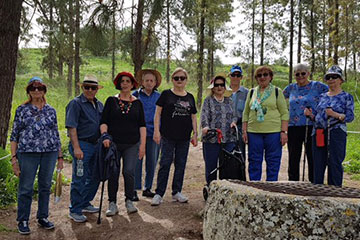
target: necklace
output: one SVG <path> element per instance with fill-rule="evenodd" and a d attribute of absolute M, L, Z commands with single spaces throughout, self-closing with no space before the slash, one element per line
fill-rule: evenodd
<path fill-rule="evenodd" d="M 124 103 L 121 99 L 119 94 L 119 101 L 120 109 L 122 114 L 128 114 L 131 108 L 132 104 L 132 96 L 130 96 L 130 100 L 127 104 L 127 102 Z"/>
<path fill-rule="evenodd" d="M 215 100 L 220 103 L 224 102 L 224 97 L 223 97 L 220 99 L 219 99 L 214 95 Z"/>

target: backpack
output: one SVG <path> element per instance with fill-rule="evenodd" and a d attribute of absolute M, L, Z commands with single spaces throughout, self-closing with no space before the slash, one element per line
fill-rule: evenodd
<path fill-rule="evenodd" d="M 278 97 L 279 91 L 278 87 L 275 87 L 275 92 L 276 100 Z M 251 89 L 250 92 L 250 99 L 251 99 L 253 95 L 254 89 Z"/>

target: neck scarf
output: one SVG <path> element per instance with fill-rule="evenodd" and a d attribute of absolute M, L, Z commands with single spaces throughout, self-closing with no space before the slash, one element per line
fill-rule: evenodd
<path fill-rule="evenodd" d="M 266 114 L 266 108 L 263 108 L 262 103 L 271 95 L 274 88 L 272 84 L 270 83 L 268 87 L 266 87 L 261 97 L 260 88 L 258 87 L 256 87 L 256 97 L 252 103 L 251 107 L 250 108 L 251 110 L 255 110 L 257 114 L 257 121 L 259 122 L 263 122 L 264 120 L 264 114 Z"/>

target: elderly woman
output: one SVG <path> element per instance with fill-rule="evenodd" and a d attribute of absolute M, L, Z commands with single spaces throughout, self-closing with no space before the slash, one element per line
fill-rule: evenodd
<path fill-rule="evenodd" d="M 140 89 L 134 92 L 133 96 L 137 97 L 143 104 L 144 108 L 146 127 L 146 152 L 145 150 L 146 161 L 145 180 L 144 189 L 141 196 L 154 198 L 155 194 L 151 190 L 156 166 L 159 154 L 160 146 L 153 141 L 154 123 L 154 118 L 156 106 L 156 102 L 159 98 L 160 94 L 157 90 L 161 83 L 161 74 L 157 70 L 149 69 L 145 69 L 143 70 L 139 70 L 136 75 L 136 79 L 140 82 Z M 139 159 L 137 162 L 135 172 L 135 189 L 140 191 L 142 188 L 142 166 L 143 160 Z M 136 190 L 135 195 L 134 201 L 138 201 Z"/>
<path fill-rule="evenodd" d="M 306 64 L 298 64 L 294 66 L 294 74 L 296 82 L 289 85 L 283 91 L 285 97 L 289 102 L 289 115 L 290 115 L 288 131 L 288 151 L 289 155 L 288 176 L 290 181 L 299 181 L 299 169 L 303 143 L 306 143 L 305 150 L 308 163 L 308 173 L 309 181 L 313 183 L 313 166 L 312 145 L 311 134 L 313 126 L 312 121 L 309 121 L 304 114 L 304 108 L 310 108 L 314 109 L 317 105 L 319 101 L 319 96 L 323 93 L 328 91 L 328 87 L 323 83 L 315 81 L 309 81 L 308 79 L 310 75 L 309 68 Z"/>
<path fill-rule="evenodd" d="M 321 94 L 319 103 L 315 109 L 307 108 L 305 110 L 305 115 L 310 117 L 314 121 L 313 138 L 313 156 L 316 161 L 314 161 L 314 184 L 323 184 L 326 165 L 328 168 L 328 185 L 342 186 L 343 172 L 342 163 L 345 157 L 346 149 L 346 140 L 347 132 L 346 123 L 354 120 L 354 99 L 350 94 L 342 90 L 341 84 L 345 81 L 340 67 L 335 65 L 329 68 L 324 78 L 329 87 L 329 92 Z"/>
<path fill-rule="evenodd" d="M 125 206 L 128 213 L 133 213 L 137 212 L 137 208 L 133 205 L 134 191 L 134 182 L 135 168 L 137 161 L 143 157 L 145 152 L 146 130 L 143 105 L 140 100 L 133 96 L 130 91 L 135 89 L 139 85 L 131 73 L 127 72 L 121 72 L 114 78 L 114 86 L 121 92 L 116 96 L 112 96 L 107 99 L 104 107 L 100 123 L 100 130 L 103 137 L 110 135 L 117 148 L 119 159 L 122 158 L 124 182 L 125 188 Z M 119 172 L 108 180 L 109 209 L 106 212 L 106 216 L 112 216 L 118 213 L 117 200 L 117 195 L 119 184 Z M 104 147 L 110 147 L 110 139 L 103 140 Z"/>
<path fill-rule="evenodd" d="M 205 171 L 207 184 L 216 179 L 216 173 L 211 175 L 210 174 L 217 166 L 221 147 L 216 138 L 207 139 L 206 136 L 209 129 L 220 129 L 223 135 L 223 141 L 225 149 L 229 151 L 234 150 L 236 138 L 233 133 L 231 128 L 236 126 L 237 119 L 233 110 L 232 101 L 230 97 L 232 93 L 231 89 L 227 88 L 225 77 L 226 76 L 216 75 L 208 88 L 210 91 L 210 96 L 206 97 L 203 104 L 201 114 L 202 142 L 203 140 L 203 155 L 205 162 Z"/>
<path fill-rule="evenodd" d="M 250 180 L 261 181 L 263 156 L 265 151 L 266 171 L 266 181 L 277 181 L 280 167 L 282 152 L 282 146 L 287 143 L 287 132 L 289 115 L 288 114 L 287 105 L 283 93 L 278 88 L 271 84 L 273 77 L 273 72 L 271 68 L 267 66 L 259 66 L 255 72 L 255 77 L 258 83 L 257 87 L 251 89 L 247 97 L 243 114 L 243 141 L 248 144 L 248 157 L 249 165 L 248 170 Z"/>
<path fill-rule="evenodd" d="M 48 220 L 49 212 L 49 199 L 53 173 L 57 159 L 59 169 L 63 169 L 63 157 L 61 151 L 61 146 L 57 123 L 57 118 L 55 109 L 46 103 L 45 95 L 47 88 L 42 79 L 38 77 L 32 77 L 28 83 L 26 90 L 29 98 L 26 102 L 18 107 L 16 111 L 11 135 L 10 139 L 11 143 L 12 164 L 15 175 L 19 177 L 17 214 L 18 228 L 19 234 L 30 234 L 30 230 L 28 222 L 30 216 L 34 182 L 38 170 L 38 206 L 37 217 L 39 226 L 48 229 L 54 229 L 54 224 Z"/>
<path fill-rule="evenodd" d="M 192 94 L 187 92 L 185 88 L 188 78 L 188 73 L 183 68 L 176 68 L 171 76 L 173 88 L 162 92 L 156 104 L 156 108 L 154 124 L 154 134 L 153 139 L 158 145 L 161 138 L 161 152 L 160 167 L 158 173 L 156 194 L 152 200 L 151 206 L 159 206 L 166 190 L 171 165 L 173 161 L 175 166 L 172 188 L 172 199 L 185 204 L 189 199 L 181 193 L 182 189 L 189 147 L 191 132 L 193 132 L 192 141 L 195 147 L 197 144 L 197 136 L 196 107 L 194 98 Z"/>

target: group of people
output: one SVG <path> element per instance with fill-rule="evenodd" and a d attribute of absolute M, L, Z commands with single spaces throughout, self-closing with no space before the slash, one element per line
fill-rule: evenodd
<path fill-rule="evenodd" d="M 189 200 L 182 192 L 184 177 L 190 142 L 197 147 L 198 137 L 195 99 L 185 88 L 189 78 L 187 71 L 182 68 L 176 68 L 171 76 L 172 88 L 159 93 L 157 89 L 161 83 L 161 75 L 157 70 L 149 69 L 140 70 L 135 76 L 128 72 L 120 72 L 113 81 L 115 88 L 120 91 L 117 95 L 108 97 L 104 106 L 95 96 L 102 87 L 95 76 L 87 74 L 81 84 L 82 93 L 69 102 L 66 108 L 66 126 L 70 140 L 69 151 L 73 158 L 70 197 L 69 217 L 76 222 L 88 221 L 84 213 L 96 213 L 100 209 L 90 204 L 97 192 L 100 180 L 95 177 L 94 169 L 97 144 L 101 144 L 105 149 L 115 148 L 118 164 L 122 166 L 124 181 L 125 206 L 128 213 L 134 213 L 138 211 L 133 202 L 139 200 L 136 190 L 142 190 L 142 196 L 152 198 L 151 205 L 156 206 L 160 205 L 166 192 L 171 164 L 175 166 L 172 184 L 172 199 L 184 204 Z M 309 180 L 316 184 L 323 184 L 325 170 L 328 166 L 328 184 L 341 186 L 343 171 L 341 164 L 345 157 L 346 145 L 346 124 L 354 119 L 354 98 L 340 88 L 345 79 L 339 66 L 332 66 L 323 77 L 327 84 L 309 80 L 310 73 L 307 65 L 299 64 L 294 67 L 295 83 L 289 85 L 283 91 L 272 84 L 274 73 L 269 66 L 261 66 L 256 69 L 255 76 L 258 86 L 249 90 L 241 85 L 243 70 L 238 64 L 231 67 L 229 74 L 219 74 L 214 77 L 207 89 L 208 94 L 201 108 L 200 125 L 206 180 L 207 184 L 216 179 L 216 174 L 211 174 L 218 164 L 221 148 L 231 151 L 237 143 L 244 158 L 247 143 L 248 174 L 251 181 L 261 181 L 263 158 L 266 162 L 266 181 L 277 181 L 281 162 L 282 146 L 288 143 L 289 155 L 289 180 L 299 181 L 299 167 L 303 142 L 308 162 Z M 40 77 L 32 77 L 26 88 L 29 99 L 17 108 L 11 138 L 11 159 L 14 172 L 20 179 L 18 193 L 18 229 L 21 234 L 30 234 L 29 222 L 34 182 L 38 168 L 39 195 L 37 219 L 40 226 L 46 229 L 54 229 L 54 224 L 48 220 L 51 181 L 56 162 L 59 169 L 63 169 L 63 158 L 57 124 L 56 110 L 46 103 L 46 85 Z M 110 217 L 118 213 L 117 197 L 119 185 L 120 167 L 108 179 L 108 197 L 109 203 L 106 215 Z M 221 130 L 222 136 L 221 140 L 206 137 L 214 129 Z M 161 151 L 155 193 L 152 189 L 155 171 Z M 142 184 L 142 168 L 145 156 L 145 185 Z M 230 87 L 226 82 L 230 77 Z"/>

